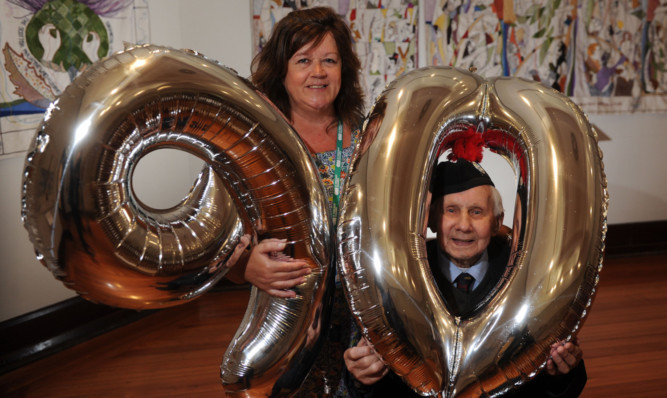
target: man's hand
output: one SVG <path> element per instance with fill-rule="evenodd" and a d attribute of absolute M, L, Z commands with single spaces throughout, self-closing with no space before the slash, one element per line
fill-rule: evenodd
<path fill-rule="evenodd" d="M 344 358 L 347 369 L 358 381 L 365 385 L 371 385 L 375 383 L 385 376 L 389 370 L 382 360 L 365 338 L 362 338 L 355 347 L 348 348 L 344 353 Z"/>
<path fill-rule="evenodd" d="M 547 373 L 552 376 L 568 373 L 578 365 L 582 358 L 583 353 L 579 345 L 578 339 L 576 339 L 572 342 L 568 342 L 563 344 L 563 342 L 553 344 L 551 348 L 551 358 L 547 360 L 546 369 Z"/>
<path fill-rule="evenodd" d="M 306 281 L 305 276 L 311 273 L 311 269 L 307 262 L 300 260 L 296 260 L 284 255 L 281 251 L 285 249 L 286 245 L 286 240 L 276 239 L 264 239 L 252 249 L 245 272 L 245 279 L 258 288 L 274 296 L 284 298 L 291 298 L 296 297 L 295 291 L 287 290 Z"/>

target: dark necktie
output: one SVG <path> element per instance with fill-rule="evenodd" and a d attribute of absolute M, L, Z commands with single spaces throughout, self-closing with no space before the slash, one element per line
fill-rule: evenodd
<path fill-rule="evenodd" d="M 462 273 L 454 280 L 455 284 L 458 289 L 465 293 L 467 293 L 472 290 L 471 288 L 475 280 L 470 274 L 466 273 Z"/>

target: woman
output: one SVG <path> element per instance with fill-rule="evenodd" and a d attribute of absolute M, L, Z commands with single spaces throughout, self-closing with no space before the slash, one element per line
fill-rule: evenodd
<path fill-rule="evenodd" d="M 364 99 L 359 77 L 361 64 L 352 47 L 352 35 L 345 21 L 330 8 L 320 7 L 293 11 L 275 25 L 273 33 L 253 62 L 252 82 L 286 117 L 309 149 L 317 165 L 328 194 L 331 213 L 336 223 L 338 213 L 339 189 L 343 184 L 363 117 Z M 285 249 L 285 242 L 277 239 L 265 239 L 252 248 L 245 271 L 245 280 L 274 296 L 286 298 L 295 297 L 296 293 L 290 289 L 303 282 L 310 269 L 305 262 L 282 255 L 275 255 Z M 329 327 L 328 340 L 324 345 L 301 391 L 318 395 L 338 389 L 337 396 L 345 396 L 338 382 L 344 366 L 342 351 L 348 346 L 351 319 L 341 289 L 336 288 L 332 321 Z M 337 169 L 334 162 L 340 158 L 341 167 Z"/>
<path fill-rule="evenodd" d="M 364 100 L 359 77 L 361 64 L 352 47 L 352 35 L 345 21 L 330 8 L 318 7 L 293 11 L 275 25 L 273 33 L 253 62 L 252 82 L 287 118 L 313 155 L 328 193 L 332 213 L 336 221 L 338 210 L 338 193 L 333 191 L 342 185 L 363 117 Z M 289 259 L 277 259 L 268 255 L 273 252 L 281 252 L 285 247 L 285 242 L 274 239 L 265 239 L 253 248 L 245 272 L 245 277 L 247 281 L 277 297 L 295 297 L 295 293 L 289 289 L 303 282 L 310 271 L 306 263 Z M 338 174 L 334 166 L 337 153 L 341 156 L 342 166 Z"/>

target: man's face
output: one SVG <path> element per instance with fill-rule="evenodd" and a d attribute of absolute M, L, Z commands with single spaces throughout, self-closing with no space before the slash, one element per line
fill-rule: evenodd
<path fill-rule="evenodd" d="M 502 214 L 497 217 L 493 215 L 493 200 L 490 186 L 485 185 L 475 187 L 465 191 L 446 195 L 436 203 L 436 229 L 438 245 L 449 257 L 453 263 L 462 268 L 468 268 L 477 262 L 488 245 L 492 236 L 498 229 L 502 222 Z"/>

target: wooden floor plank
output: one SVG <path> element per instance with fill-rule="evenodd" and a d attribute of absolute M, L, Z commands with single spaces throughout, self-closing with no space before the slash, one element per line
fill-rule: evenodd
<path fill-rule="evenodd" d="M 665 397 L 667 393 L 667 316 L 667 255 L 608 259 L 602 270 L 598 291 L 592 310 L 579 335 L 585 358 L 589 380 L 581 397 L 586 398 L 609 397 Z"/>

